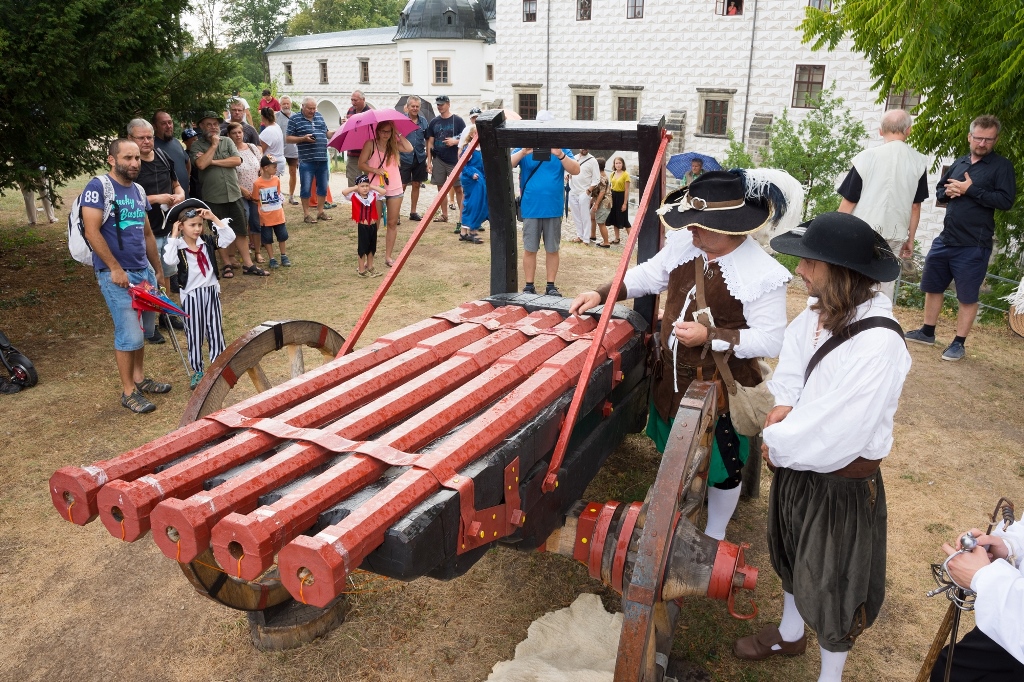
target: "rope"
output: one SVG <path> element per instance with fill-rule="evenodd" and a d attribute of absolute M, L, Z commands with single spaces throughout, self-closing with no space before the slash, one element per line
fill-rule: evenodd
<path fill-rule="evenodd" d="M 241 578 L 241 564 L 244 557 L 244 553 L 238 558 L 237 563 L 237 576 L 240 580 Z"/>
<path fill-rule="evenodd" d="M 69 522 L 73 522 L 72 513 L 72 509 L 75 503 L 75 499 L 73 497 L 71 502 L 67 509 L 68 518 Z"/>
<path fill-rule="evenodd" d="M 126 534 L 124 524 L 124 519 L 123 517 L 120 523 L 121 531 L 121 540 L 124 541 L 126 536 Z"/>
<path fill-rule="evenodd" d="M 180 564 L 180 538 L 176 543 L 177 548 L 176 559 Z"/>

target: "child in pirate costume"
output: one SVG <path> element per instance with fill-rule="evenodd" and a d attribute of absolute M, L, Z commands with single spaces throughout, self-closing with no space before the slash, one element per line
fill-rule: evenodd
<path fill-rule="evenodd" d="M 189 362 L 193 372 L 190 388 L 194 389 L 203 376 L 202 342 L 206 338 L 212 363 L 225 348 L 220 299 L 219 273 L 216 265 L 215 248 L 225 248 L 234 242 L 235 234 L 226 224 L 230 219 L 218 219 L 203 201 L 196 199 L 188 199 L 171 208 L 165 217 L 165 224 L 174 226 L 164 248 L 163 261 L 169 265 L 177 265 L 177 280 L 180 290 L 182 309 L 189 315 L 185 319 L 185 328 L 189 351 Z M 206 220 L 213 222 L 216 238 L 203 230 Z"/>
<path fill-rule="evenodd" d="M 342 194 L 352 202 L 352 220 L 357 223 L 357 248 L 358 260 L 357 275 L 361 277 L 378 277 L 384 274 L 374 269 L 374 259 L 377 242 L 378 225 L 380 219 L 379 202 L 383 201 L 384 197 L 371 188 L 369 176 L 364 174 L 357 176 L 355 186 L 344 189 Z"/>
<path fill-rule="evenodd" d="M 808 306 L 787 328 L 778 366 L 768 385 L 777 402 L 765 422 L 762 455 L 774 471 L 769 500 L 768 538 L 771 563 L 783 582 L 784 604 L 780 626 L 767 625 L 757 634 L 737 640 L 733 652 L 742 659 L 762 660 L 776 654 L 797 655 L 806 651 L 805 621 L 815 630 L 821 651 L 820 682 L 838 682 L 856 637 L 874 622 L 884 599 L 886 548 L 886 500 L 879 464 L 893 446 L 893 419 L 911 362 L 889 299 L 877 290 L 878 283 L 895 280 L 901 267 L 889 246 L 865 221 L 845 213 L 824 213 L 805 227 L 775 237 L 770 243 L 774 250 L 801 258 L 795 273 L 802 278 L 810 295 Z"/>
<path fill-rule="evenodd" d="M 779 355 L 786 321 L 786 285 L 792 276 L 749 235 L 771 223 L 781 222 L 789 207 L 803 204 L 799 182 L 780 170 L 738 170 L 704 173 L 685 188 L 669 195 L 660 213 L 667 230 L 664 248 L 652 258 L 627 272 L 616 300 L 666 292 L 665 309 L 660 332 L 660 354 L 653 373 L 652 399 L 646 432 L 662 453 L 682 397 L 693 380 L 710 381 L 724 376 L 719 365 L 727 365 L 726 384 L 759 385 L 763 380 L 759 359 Z M 708 483 L 708 519 L 705 534 L 721 541 L 739 499 L 742 467 L 749 449 L 747 438 L 738 434 L 730 414 L 727 395 L 720 382 L 719 405 Z M 572 302 L 570 313 L 577 314 L 609 300 L 610 283 L 598 290 L 581 294 Z"/>

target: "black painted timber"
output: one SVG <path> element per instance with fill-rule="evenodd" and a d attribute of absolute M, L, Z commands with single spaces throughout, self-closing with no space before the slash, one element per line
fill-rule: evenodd
<path fill-rule="evenodd" d="M 642 197 L 649 181 L 651 181 L 655 158 L 659 148 L 665 123 L 665 117 L 657 114 L 648 114 L 643 116 L 637 125 L 639 165 L 640 169 L 639 186 Z M 664 192 L 664 163 L 656 176 L 652 179 L 655 184 L 648 209 L 644 217 L 637 248 L 637 263 L 642 263 L 652 258 L 660 250 L 662 235 L 660 216 L 655 212 L 661 205 Z M 657 306 L 657 296 L 650 295 L 634 299 L 634 309 L 642 315 L 652 330 Z"/>
<path fill-rule="evenodd" d="M 491 262 L 490 294 L 514 292 L 518 290 L 518 240 L 513 179 L 509 148 L 498 143 L 497 130 L 506 123 L 503 110 L 488 110 L 479 116 L 476 123 L 483 160 L 488 202 L 490 234 Z"/>

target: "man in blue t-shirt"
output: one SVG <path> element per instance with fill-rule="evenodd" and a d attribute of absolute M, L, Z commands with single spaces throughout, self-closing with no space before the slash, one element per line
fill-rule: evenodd
<path fill-rule="evenodd" d="M 323 116 L 316 110 L 317 104 L 315 99 L 307 96 L 302 99 L 301 113 L 289 119 L 285 142 L 297 145 L 299 160 L 300 198 L 306 223 L 316 223 L 317 219 L 324 220 L 332 220 L 324 211 L 324 207 L 330 178 L 327 144 L 334 131 L 329 130 Z M 316 218 L 310 217 L 310 205 L 311 187 L 315 177 L 318 199 L 319 212 Z"/>
<path fill-rule="evenodd" d="M 569 149 L 536 150 L 540 152 L 548 151 L 551 155 L 545 160 L 536 160 L 534 156 L 535 150 L 530 148 L 513 150 L 511 158 L 512 167 L 520 167 L 520 188 L 524 246 L 523 265 L 525 280 L 524 293 L 536 293 L 534 282 L 540 240 L 542 235 L 546 254 L 546 272 L 547 278 L 545 295 L 562 296 L 555 285 L 559 262 L 559 251 L 563 210 L 563 174 L 577 175 L 580 171 L 580 167 Z"/>
<path fill-rule="evenodd" d="M 144 280 L 156 287 L 156 270 L 161 267 L 154 237 L 146 213 L 151 208 L 144 191 L 134 183 L 141 168 L 140 150 L 136 142 L 119 138 L 110 144 L 107 161 L 112 170 L 107 176 L 114 192 L 114 207 L 104 221 L 104 214 L 108 208 L 103 179 L 94 177 L 86 186 L 82 195 L 82 219 L 86 237 L 93 250 L 93 263 L 99 285 L 113 319 L 115 356 L 123 390 L 121 400 L 123 406 L 136 413 L 150 413 L 157 408 L 144 394 L 162 394 L 171 391 L 171 384 L 156 382 L 144 374 L 144 336 L 152 336 L 154 332 L 155 314 L 151 312 L 141 314 L 142 329 L 137 312 L 133 308 L 128 288 Z"/>

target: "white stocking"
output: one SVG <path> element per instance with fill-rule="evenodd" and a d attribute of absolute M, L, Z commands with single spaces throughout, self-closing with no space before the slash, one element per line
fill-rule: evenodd
<path fill-rule="evenodd" d="M 794 594 L 784 591 L 784 608 L 781 622 L 778 628 L 784 642 L 793 642 L 797 641 L 804 636 L 805 626 L 804 622 L 796 606 Z M 771 647 L 776 650 L 781 648 L 778 644 Z"/>
<path fill-rule="evenodd" d="M 741 485 L 737 486 L 731 489 L 725 490 L 713 487 L 707 488 L 708 504 L 708 519 L 705 534 L 718 540 L 724 540 L 727 526 L 736 508 L 741 492 Z"/>
<path fill-rule="evenodd" d="M 821 671 L 817 682 L 841 682 L 844 667 L 849 652 L 831 652 L 819 647 L 821 655 Z"/>

